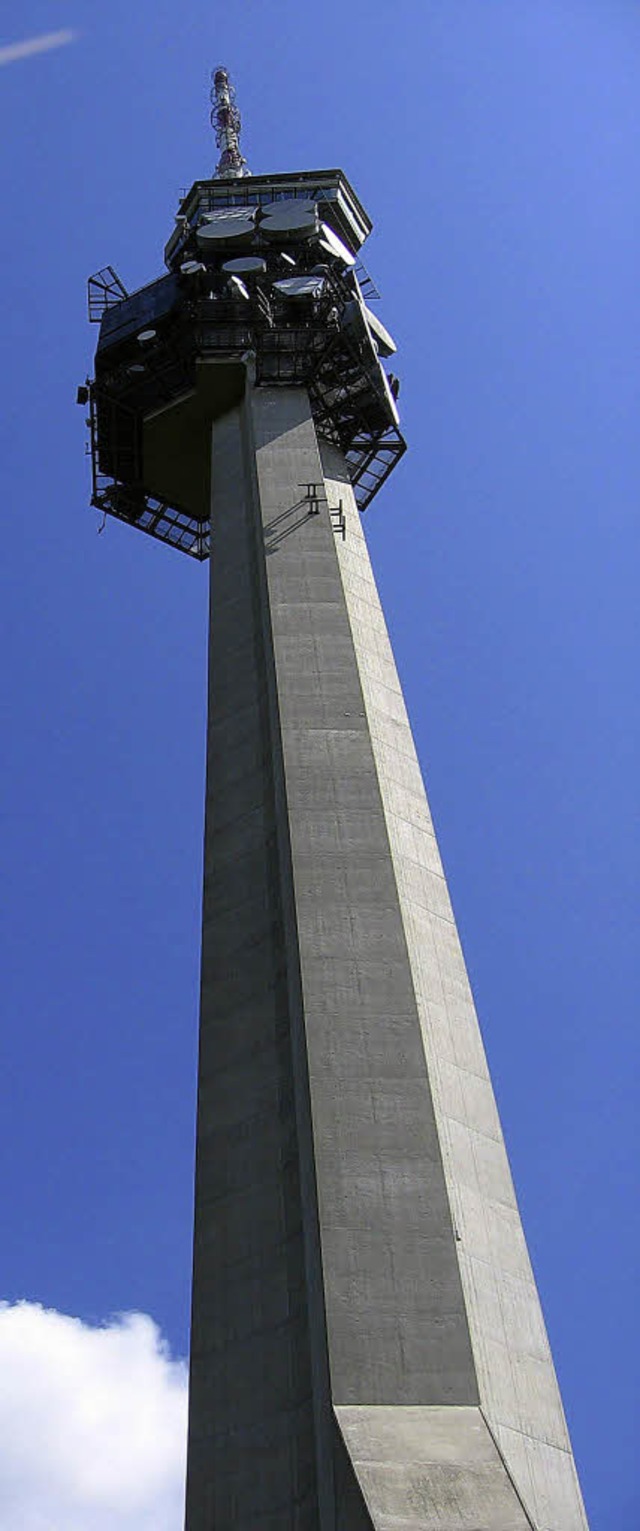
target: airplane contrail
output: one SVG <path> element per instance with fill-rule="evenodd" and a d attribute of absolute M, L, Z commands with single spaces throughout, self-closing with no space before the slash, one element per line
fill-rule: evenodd
<path fill-rule="evenodd" d="M 77 34 L 73 30 L 66 29 L 55 32 L 44 34 L 12 44 L 0 47 L 0 66 L 7 64 L 14 61 L 48 51 L 67 44 L 75 40 Z"/>

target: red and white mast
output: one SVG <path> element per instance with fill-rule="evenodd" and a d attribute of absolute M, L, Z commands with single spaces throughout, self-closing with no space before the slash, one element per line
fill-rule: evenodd
<path fill-rule="evenodd" d="M 218 66 L 212 73 L 213 83 L 210 94 L 212 105 L 210 119 L 215 135 L 217 147 L 221 150 L 220 157 L 214 177 L 221 179 L 241 177 L 250 174 L 245 160 L 240 151 L 241 116 L 235 102 L 235 90 L 231 82 L 227 69 L 223 66 Z"/>

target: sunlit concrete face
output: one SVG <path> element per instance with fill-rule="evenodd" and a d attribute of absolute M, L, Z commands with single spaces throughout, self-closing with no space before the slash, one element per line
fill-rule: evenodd
<path fill-rule="evenodd" d="M 529 1263 L 475 1013 L 400 688 L 345 462 L 335 449 L 318 440 L 305 388 L 256 388 L 247 369 L 245 394 L 211 422 L 211 579 L 210 670 L 187 1531 L 269 1528 L 321 1531 L 578 1531 L 586 1525 L 541 1312 Z M 306 497 L 309 483 L 320 486 L 316 505 Z"/>

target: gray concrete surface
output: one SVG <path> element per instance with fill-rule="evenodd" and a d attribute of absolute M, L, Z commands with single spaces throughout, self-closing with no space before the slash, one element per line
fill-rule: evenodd
<path fill-rule="evenodd" d="M 480 1031 L 395 664 L 365 542 L 364 529 L 339 455 L 326 446 L 323 455 L 330 504 L 342 503 L 347 524 L 346 537 L 336 543 L 380 783 L 413 978 L 442 1154 L 482 1407 L 534 1525 L 541 1531 L 583 1531 L 586 1521 L 540 1305 L 525 1242 Z"/>
<path fill-rule="evenodd" d="M 485 1527 L 495 1531 L 532 1531 L 532 1523 L 505 1469 L 495 1442 L 479 1407 L 449 1407 L 337 1408 L 336 1413 L 378 1531 L 465 1531 L 478 1531 Z"/>
<path fill-rule="evenodd" d="M 347 539 L 336 538 L 327 506 L 310 515 L 302 486 L 324 476 L 318 443 L 303 390 L 249 388 L 245 401 L 213 424 L 210 675 L 187 1531 L 415 1531 L 576 1531 L 586 1525 L 472 1001 L 401 694 L 357 513 L 340 456 L 324 448 L 327 496 L 347 512 Z"/>
<path fill-rule="evenodd" d="M 272 736 L 264 637 L 258 592 L 254 497 L 246 476 L 239 410 L 213 428 L 215 546 L 211 560 L 211 632 L 193 1300 L 192 1314 L 187 1524 L 190 1531 L 248 1527 L 313 1531 L 318 1525 L 315 1444 L 307 1294 L 291 1035 L 289 984 L 276 818 L 273 758 L 278 746 Z"/>

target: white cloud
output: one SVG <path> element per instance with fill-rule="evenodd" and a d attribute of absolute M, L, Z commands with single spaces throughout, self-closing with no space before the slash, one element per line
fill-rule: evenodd
<path fill-rule="evenodd" d="M 46 52 L 74 41 L 76 36 L 75 31 L 64 29 L 56 32 L 39 35 L 16 43 L 0 46 L 0 66 L 27 57 Z"/>
<path fill-rule="evenodd" d="M 94 1328 L 75 1318 L 24 1301 L 13 1305 L 0 1302 L 0 1527 L 5 1531 L 182 1531 L 183 1515 L 187 1396 L 186 1363 L 171 1358 L 155 1323 L 146 1314 L 123 1314 L 102 1328 Z"/>

